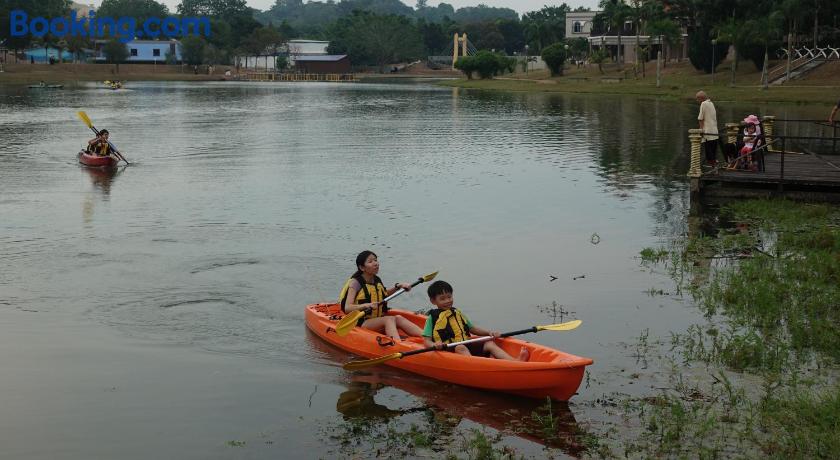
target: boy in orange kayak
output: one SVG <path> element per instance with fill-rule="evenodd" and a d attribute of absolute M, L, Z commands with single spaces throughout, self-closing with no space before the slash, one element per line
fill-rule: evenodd
<path fill-rule="evenodd" d="M 427 347 L 435 347 L 439 349 L 444 349 L 444 344 L 458 342 L 470 339 L 470 335 L 500 337 L 500 332 L 486 330 L 473 325 L 465 315 L 453 306 L 454 302 L 453 289 L 449 283 L 440 280 L 431 284 L 427 290 L 431 303 L 438 308 L 430 310 L 428 315 L 423 333 L 424 342 Z M 518 358 L 514 358 L 497 345 L 493 340 L 489 341 L 458 345 L 453 349 L 446 349 L 463 355 L 491 356 L 497 359 L 527 361 L 530 353 L 526 347 L 521 348 Z"/>
<path fill-rule="evenodd" d="M 90 152 L 100 156 L 106 156 L 110 154 L 110 146 L 108 142 L 109 133 L 107 129 L 102 129 L 104 130 L 99 131 L 99 135 L 88 142 L 88 152 Z"/>

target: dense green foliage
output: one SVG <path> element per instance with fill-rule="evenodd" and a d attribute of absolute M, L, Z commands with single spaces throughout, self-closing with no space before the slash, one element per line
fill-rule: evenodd
<path fill-rule="evenodd" d="M 408 61 L 420 58 L 423 54 L 422 40 L 419 33 L 412 25 L 409 19 L 403 16 L 389 15 L 379 15 L 367 12 L 356 11 L 349 16 L 340 19 L 334 23 L 326 33 L 330 40 L 329 52 L 335 54 L 347 54 L 351 55 L 355 64 L 379 66 L 383 71 L 386 64 L 397 62 Z"/>
<path fill-rule="evenodd" d="M 461 57 L 455 64 L 456 69 L 462 71 L 471 80 L 473 73 L 477 73 L 481 79 L 487 79 L 505 72 L 513 72 L 515 65 L 515 60 L 507 57 L 501 54 L 483 50 L 472 56 Z"/>
<path fill-rule="evenodd" d="M 432 6 L 427 0 L 419 0 L 413 8 L 400 0 L 277 0 L 264 12 L 247 6 L 246 0 L 182 0 L 175 9 L 178 15 L 207 17 L 211 23 L 212 36 L 204 37 L 200 54 L 204 63 L 231 63 L 234 56 L 276 54 L 290 38 L 330 40 L 333 50 L 349 53 L 352 62 L 362 65 L 384 65 L 432 55 L 451 54 L 454 33 L 467 33 L 472 51 L 485 50 L 514 54 L 539 55 L 549 46 L 564 42 L 570 46 L 566 58 L 584 59 L 591 51 L 583 41 L 565 41 L 566 14 L 575 10 L 564 3 L 525 13 L 520 18 L 514 10 L 483 5 L 455 8 L 446 2 Z M 829 0 L 601 0 L 592 33 L 619 37 L 620 44 L 637 46 L 638 62 L 655 58 L 657 47 L 645 42 L 642 36 L 659 37 L 674 48 L 681 45 L 683 30 L 688 30 L 690 60 L 697 68 L 710 72 L 713 66 L 711 40 L 718 41 L 713 57 L 718 63 L 726 57 L 728 43 L 734 45 L 733 76 L 739 61 L 747 59 L 761 69 L 765 54 L 775 58 L 789 34 L 793 39 L 792 46 L 840 44 L 840 2 Z M 7 48 L 20 49 L 32 45 L 63 46 L 80 51 L 85 45 L 55 38 L 9 37 L 9 11 L 22 8 L 32 16 L 56 17 L 69 14 L 69 0 L 0 0 L 0 39 Z M 172 14 L 164 4 L 156 0 L 103 0 L 98 16 L 131 16 L 140 24 L 148 17 Z M 608 57 L 597 56 L 599 61 L 624 61 L 617 47 L 609 46 L 604 49 Z M 405 32 L 401 36 L 393 35 L 396 24 Z"/>
<path fill-rule="evenodd" d="M 709 30 L 704 28 L 696 28 L 689 34 L 688 41 L 688 52 L 691 63 L 696 69 L 711 73 L 713 68 L 715 68 L 725 59 L 729 46 L 729 42 L 719 41 L 713 46 Z"/>
<path fill-rule="evenodd" d="M 546 64 L 550 71 L 552 76 L 562 75 L 563 68 L 566 58 L 566 52 L 565 45 L 561 43 L 556 43 L 544 48 L 542 51 L 541 57 Z"/>
<path fill-rule="evenodd" d="M 104 45 L 103 49 L 107 62 L 118 64 L 125 61 L 128 57 L 129 53 L 126 45 L 117 39 L 110 39 Z"/>

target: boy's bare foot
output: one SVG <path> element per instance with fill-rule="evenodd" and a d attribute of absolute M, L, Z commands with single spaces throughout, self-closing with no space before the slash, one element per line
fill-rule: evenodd
<path fill-rule="evenodd" d="M 529 360 L 530 354 L 528 348 L 523 346 L 520 351 L 520 353 L 518 359 L 521 361 L 526 362 Z"/>

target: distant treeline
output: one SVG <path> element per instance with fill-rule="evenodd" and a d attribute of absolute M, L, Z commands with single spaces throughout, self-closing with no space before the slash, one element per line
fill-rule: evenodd
<path fill-rule="evenodd" d="M 140 23 L 150 16 L 160 17 L 172 14 L 190 17 L 205 16 L 211 20 L 211 37 L 182 37 L 184 60 L 191 64 L 232 64 L 234 56 L 276 54 L 289 39 L 300 38 L 329 40 L 331 52 L 349 54 L 354 65 L 376 65 L 413 60 L 451 52 L 453 33 L 467 33 L 471 44 L 479 50 L 491 50 L 509 55 L 521 53 L 540 54 L 545 47 L 564 41 L 566 12 L 574 11 L 567 5 L 547 6 L 520 16 L 512 9 L 481 5 L 456 9 L 445 2 L 432 7 L 424 0 L 411 7 L 398 0 L 346 0 L 332 1 L 277 0 L 266 12 L 247 7 L 246 0 L 182 0 L 174 13 L 156 0 L 103 0 L 97 16 L 134 17 Z M 746 58 L 760 66 L 766 52 L 771 54 L 787 46 L 786 39 L 790 35 L 793 44 L 840 44 L 840 0 L 602 0 L 594 26 L 597 34 L 622 35 L 639 49 L 637 56 L 648 55 L 651 47 L 633 36 L 658 36 L 671 45 L 682 41 L 684 31 L 688 34 L 689 55 L 696 67 L 708 70 L 724 57 L 727 46 L 734 45 L 739 59 Z M 89 37 L 11 37 L 9 33 L 9 11 L 23 8 L 31 16 L 57 17 L 69 15 L 70 0 L 0 0 L 0 44 L 11 49 L 23 49 L 33 44 L 72 50 L 75 54 L 93 46 Z M 563 43 L 570 57 L 590 52 L 584 39 Z M 110 61 L 119 62 L 127 57 L 124 46 L 110 44 L 105 48 Z M 616 49 L 599 50 L 600 55 L 589 58 L 621 60 Z"/>

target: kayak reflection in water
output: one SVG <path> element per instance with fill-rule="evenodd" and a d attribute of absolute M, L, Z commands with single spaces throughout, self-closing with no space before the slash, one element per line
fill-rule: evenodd
<path fill-rule="evenodd" d="M 342 414 L 345 419 L 359 417 L 381 419 L 386 420 L 410 413 L 427 410 L 425 407 L 395 410 L 391 409 L 386 406 L 376 403 L 374 397 L 377 391 L 388 386 L 381 383 L 373 383 L 361 381 L 352 381 L 347 383 L 348 389 L 340 394 L 336 405 L 336 410 Z"/>

